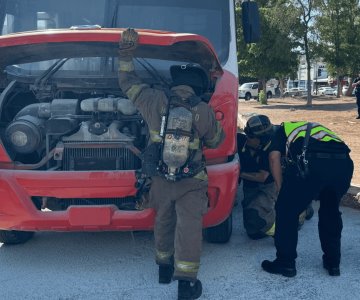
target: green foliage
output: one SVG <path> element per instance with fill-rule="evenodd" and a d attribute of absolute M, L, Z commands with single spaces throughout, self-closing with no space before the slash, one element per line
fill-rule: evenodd
<path fill-rule="evenodd" d="M 295 78 L 298 68 L 298 60 L 299 54 L 305 54 L 308 63 L 321 58 L 325 63 L 330 74 L 339 77 L 356 74 L 360 69 L 360 61 L 359 57 L 360 49 L 360 0 L 257 0 L 260 10 L 261 32 L 261 40 L 255 44 L 245 44 L 241 26 L 237 26 L 238 67 L 240 76 L 256 78 L 260 81 L 275 77 L 280 78 Z M 237 7 L 236 11 L 238 24 L 241 25 L 241 7 Z"/>
<path fill-rule="evenodd" d="M 237 36 L 238 60 L 239 74 L 242 76 L 254 77 L 260 79 L 269 79 L 276 76 L 281 78 L 293 75 L 296 71 L 298 63 L 297 61 L 296 40 L 291 38 L 293 30 L 296 26 L 296 18 L 293 14 L 293 9 L 284 1 L 261 1 L 260 7 L 261 31 L 262 35 L 259 43 L 247 45 L 243 40 L 241 28 L 237 28 Z M 237 9 L 237 17 L 241 19 L 241 9 Z"/>
<path fill-rule="evenodd" d="M 267 102 L 267 98 L 263 90 L 261 90 L 258 95 L 259 101 L 259 103 L 263 105 L 267 105 L 268 104 Z"/>
<path fill-rule="evenodd" d="M 356 53 L 360 53 L 360 39 L 359 35 L 360 29 L 360 9 L 359 0 L 323 0 L 318 6 L 319 12 L 321 12 L 316 19 L 316 25 L 318 29 L 320 49 L 321 55 L 326 63 L 329 70 L 333 76 L 354 75 L 360 68 L 360 61 Z"/>

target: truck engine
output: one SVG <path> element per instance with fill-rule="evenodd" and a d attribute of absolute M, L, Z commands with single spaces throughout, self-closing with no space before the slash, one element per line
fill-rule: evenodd
<path fill-rule="evenodd" d="M 96 98 L 76 99 L 54 99 L 49 102 L 29 104 L 20 110 L 6 127 L 4 133 L 5 137 L 4 142 L 6 148 L 16 163 L 13 167 L 17 169 L 32 170 L 85 171 L 118 170 L 136 170 L 141 168 L 141 151 L 145 148 L 147 137 L 147 128 L 140 115 L 130 100 L 122 97 L 109 96 Z M 119 198 L 83 199 L 58 199 L 33 197 L 34 204 L 38 207 L 54 210 L 64 210 L 71 205 L 79 205 L 114 204 L 123 209 L 134 209 L 136 204 L 134 197 Z"/>

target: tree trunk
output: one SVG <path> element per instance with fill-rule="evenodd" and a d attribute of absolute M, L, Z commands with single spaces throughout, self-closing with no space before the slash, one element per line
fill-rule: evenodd
<path fill-rule="evenodd" d="M 284 95 L 284 88 L 285 86 L 284 79 L 282 78 L 279 79 L 280 91 L 280 97 L 283 97 Z"/>
<path fill-rule="evenodd" d="M 265 97 L 265 103 L 262 104 L 268 104 L 267 101 L 267 96 L 266 83 L 266 79 L 263 78 L 261 81 L 263 90 Z"/>
<path fill-rule="evenodd" d="M 337 88 L 336 97 L 339 98 L 340 98 L 342 86 L 342 77 L 338 75 L 336 77 L 337 84 Z"/>
<path fill-rule="evenodd" d="M 307 103 L 306 105 L 308 106 L 312 106 L 312 95 L 311 78 L 311 67 L 310 60 L 307 59 L 308 62 L 307 67 Z"/>

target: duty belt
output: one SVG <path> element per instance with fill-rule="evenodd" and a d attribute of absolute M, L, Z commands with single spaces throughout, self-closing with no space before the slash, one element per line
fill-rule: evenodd
<path fill-rule="evenodd" d="M 309 158 L 330 159 L 346 159 L 350 156 L 346 153 L 306 153 L 306 157 Z"/>

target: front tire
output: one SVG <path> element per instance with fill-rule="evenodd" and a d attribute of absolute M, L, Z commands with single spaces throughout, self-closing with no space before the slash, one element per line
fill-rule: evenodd
<path fill-rule="evenodd" d="M 205 229 L 203 234 L 206 241 L 212 243 L 226 243 L 229 241 L 232 234 L 232 227 L 233 229 L 232 222 L 232 214 L 230 214 L 230 215 L 225 221 L 218 225 L 213 227 L 207 228 Z"/>
<path fill-rule="evenodd" d="M 34 233 L 35 232 L 27 231 L 15 231 L 0 230 L 0 243 L 8 244 L 9 245 L 20 244 L 24 243 L 33 237 Z"/>
<path fill-rule="evenodd" d="M 247 101 L 251 99 L 251 94 L 250 93 L 246 93 L 245 96 L 245 100 Z"/>
<path fill-rule="evenodd" d="M 267 99 L 271 99 L 272 97 L 272 92 L 267 92 Z"/>

